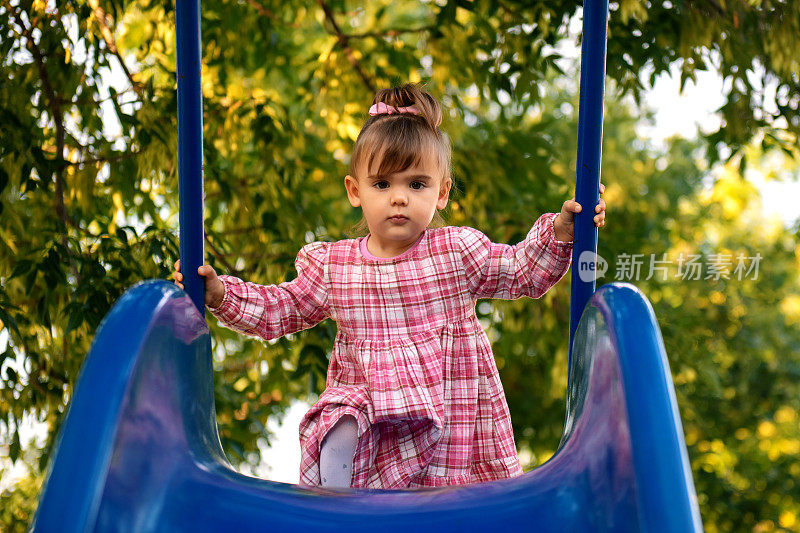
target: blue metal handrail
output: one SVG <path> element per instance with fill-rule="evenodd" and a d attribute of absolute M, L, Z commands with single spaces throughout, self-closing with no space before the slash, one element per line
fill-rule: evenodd
<path fill-rule="evenodd" d="M 574 336 L 583 311 L 595 290 L 595 262 L 598 233 L 593 221 L 595 207 L 599 201 L 600 169 L 602 146 L 602 130 L 608 8 L 608 0 L 586 0 L 583 10 L 583 32 L 581 66 L 577 163 L 575 197 L 583 209 L 575 218 L 573 255 L 572 262 L 569 343 L 569 373 L 572 367 L 572 348 Z"/>
<path fill-rule="evenodd" d="M 204 315 L 204 284 L 197 272 L 198 267 L 202 264 L 204 255 L 203 199 L 203 133 L 201 75 L 200 0 L 176 0 L 177 79 L 178 95 L 178 146 L 180 257 L 185 289 L 200 313 Z"/>

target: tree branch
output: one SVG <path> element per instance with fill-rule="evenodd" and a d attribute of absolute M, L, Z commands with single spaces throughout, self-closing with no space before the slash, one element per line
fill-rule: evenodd
<path fill-rule="evenodd" d="M 372 92 L 376 92 L 375 86 L 372 80 L 358 60 L 355 56 L 352 49 L 349 44 L 349 37 L 342 32 L 335 20 L 334 14 L 324 0 L 317 0 L 317 2 L 323 10 L 326 18 L 331 25 L 334 33 L 337 37 L 337 41 L 351 65 L 357 73 L 367 88 Z"/>
<path fill-rule="evenodd" d="M 257 0 L 248 0 L 248 4 L 249 4 L 257 11 L 259 15 L 267 17 L 272 19 L 276 19 L 278 18 L 274 12 L 260 4 Z"/>
<path fill-rule="evenodd" d="M 134 80 L 121 55 L 118 50 L 112 33 L 107 23 L 107 17 L 110 18 L 99 5 L 94 10 L 94 14 L 104 41 L 108 49 L 117 59 L 126 76 L 131 84 L 131 86 L 140 97 L 143 92 L 143 88 L 142 84 Z"/>
<path fill-rule="evenodd" d="M 106 156 L 93 158 L 75 162 L 69 161 L 65 161 L 64 166 L 72 166 L 81 167 L 87 165 L 98 163 L 110 163 L 125 160 L 139 155 L 145 151 L 143 149 L 138 151 L 134 151 L 121 153 L 115 156 Z"/>
<path fill-rule="evenodd" d="M 54 171 L 55 186 L 54 191 L 54 205 L 56 213 L 64 226 L 64 230 L 60 236 L 61 244 L 67 252 L 70 269 L 76 283 L 80 285 L 81 277 L 75 259 L 80 254 L 73 253 L 70 247 L 68 231 L 70 226 L 79 230 L 80 226 L 67 213 L 64 197 L 64 183 L 63 174 L 66 160 L 64 156 L 66 133 L 60 97 L 57 95 L 47 69 L 45 56 L 33 38 L 32 29 L 36 24 L 37 20 L 27 15 L 32 27 L 26 25 L 20 11 L 10 6 L 8 2 L 4 0 L 3 5 L 12 13 L 25 38 L 25 45 L 33 57 L 40 76 L 43 91 L 47 98 L 47 104 L 54 121 L 56 129 L 56 156 L 58 164 Z M 62 343 L 63 355 L 67 357 L 69 345 L 65 336 Z"/>
<path fill-rule="evenodd" d="M 238 277 L 243 274 L 242 272 L 237 269 L 226 260 L 224 255 L 214 244 L 211 240 L 209 235 L 205 234 L 205 239 L 211 249 L 212 253 L 217 260 L 225 267 L 227 272 Z"/>
<path fill-rule="evenodd" d="M 263 230 L 263 226 L 251 226 L 247 227 L 242 227 L 238 228 L 226 229 L 224 233 L 227 235 L 238 234 L 249 233 L 255 231 L 259 231 Z"/>
<path fill-rule="evenodd" d="M 47 103 L 54 120 L 56 131 L 56 147 L 58 159 L 64 160 L 65 136 L 65 130 L 60 102 L 52 85 L 46 66 L 46 61 L 41 51 L 35 42 L 32 35 L 32 29 L 26 25 L 19 11 L 4 2 L 5 8 L 14 13 L 14 17 L 21 30 L 24 37 L 26 47 L 32 55 L 36 64 L 42 83 L 42 87 L 47 99 Z M 76 225 L 67 215 L 64 200 L 63 165 L 58 165 L 54 174 L 55 184 L 55 209 L 58 216 L 65 225 Z M 35 25 L 34 20 L 30 22 Z"/>
<path fill-rule="evenodd" d="M 410 33 L 420 33 L 434 30 L 437 27 L 430 25 L 432 26 L 424 26 L 417 28 L 406 28 L 392 29 L 381 31 L 345 34 L 346 39 L 356 39 L 373 38 L 380 39 L 388 37 L 397 37 L 403 34 Z"/>
<path fill-rule="evenodd" d="M 92 97 L 71 99 L 59 98 L 60 103 L 67 106 L 85 106 L 96 107 L 106 101 L 115 100 L 120 97 L 125 95 L 130 91 L 136 91 L 131 87 L 108 97 L 99 99 L 90 98 Z M 141 103 L 141 100 L 133 100 L 128 102 L 123 102 L 122 105 Z"/>

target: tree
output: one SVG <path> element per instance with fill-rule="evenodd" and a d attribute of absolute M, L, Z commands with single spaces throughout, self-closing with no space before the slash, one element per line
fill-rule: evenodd
<path fill-rule="evenodd" d="M 305 241 L 342 238 L 356 217 L 341 191 L 350 149 L 375 88 L 397 82 L 425 80 L 446 106 L 445 126 L 454 144 L 456 193 L 448 222 L 485 228 L 496 241 L 519 239 L 532 215 L 557 208 L 570 192 L 575 132 L 575 71 L 561 73 L 558 43 L 570 37 L 567 26 L 579 3 L 548 1 L 373 2 L 367 5 L 321 0 L 314 5 L 258 0 L 210 0 L 203 3 L 203 56 L 208 260 L 219 270 L 264 283 L 292 279 L 294 254 Z M 147 0 L 1 1 L 0 6 L 0 281 L 0 319 L 6 346 L 0 360 L 0 430 L 12 461 L 22 457 L 31 464 L 32 480 L 0 496 L 17 507 L 37 485 L 94 331 L 115 300 L 136 280 L 167 276 L 177 255 L 177 211 L 174 14 L 171 5 Z M 757 137 L 761 152 L 780 149 L 795 162 L 798 124 L 797 2 L 663 2 L 659 6 L 628 0 L 611 4 L 607 69 L 612 80 L 603 172 L 618 183 L 608 189 L 626 226 L 603 234 L 612 253 L 658 253 L 730 229 L 712 227 L 692 205 L 724 206 L 737 193 L 747 204 L 754 196 L 729 187 L 708 198 L 702 197 L 704 169 L 694 162 L 698 145 L 677 140 L 666 154 L 652 153 L 632 133 L 633 118 L 612 105 L 623 93 L 635 96 L 660 73 L 679 64 L 685 79 L 713 65 L 727 79 L 723 129 L 709 136 L 708 158 L 713 161 L 729 147 L 733 164 L 760 159 L 750 140 Z M 791 379 L 797 363 L 768 353 L 798 353 L 788 318 L 797 304 L 789 284 L 798 267 L 784 257 L 786 234 L 776 230 L 770 252 L 770 286 L 719 286 L 725 302 L 709 305 L 707 286 L 642 284 L 656 305 L 673 363 L 687 434 L 706 520 L 753 524 L 797 510 L 781 500 L 763 508 L 755 496 L 738 501 L 723 471 L 705 472 L 703 444 L 722 434 L 726 451 L 758 454 L 765 439 L 791 439 Z M 335 324 L 328 323 L 267 345 L 214 328 L 217 409 L 222 439 L 232 461 L 245 467 L 258 461 L 256 439 L 269 438 L 263 424 L 297 398 L 313 398 L 321 389 Z M 533 465 L 554 449 L 562 422 L 567 284 L 563 283 L 541 302 L 481 306 L 494 335 L 521 448 L 533 451 Z M 735 378 L 747 383 L 737 395 L 765 402 L 747 420 L 705 403 Z M 735 341 L 753 344 L 753 363 L 725 366 L 701 349 L 698 341 L 722 346 L 730 359 Z M 18 427 L 26 415 L 46 424 L 48 434 L 42 450 L 20 440 Z M 773 424 L 742 438 L 735 432 L 756 419 Z M 530 390 L 550 391 L 540 410 L 523 393 Z M 762 85 L 776 86 L 777 114 L 771 112 Z M 780 396 L 756 387 L 761 378 L 782 384 Z M 767 481 L 761 493 L 791 494 L 794 489 Z M 542 330 L 526 331 L 530 316 L 536 316 Z M 26 520 L 23 512 L 2 519 L 18 525 Z M 720 338 L 717 333 L 740 324 L 734 336 Z M 731 233 L 732 249 L 748 240 Z M 754 472 L 765 472 L 768 464 L 758 459 Z M 742 313 L 736 303 L 764 314 Z M 781 454 L 781 467 L 797 464 Z"/>
<path fill-rule="evenodd" d="M 636 284 L 650 300 L 660 325 L 670 363 L 704 523 L 707 531 L 794 529 L 800 512 L 800 489 L 792 472 L 800 470 L 796 451 L 800 445 L 800 389 L 796 375 L 800 369 L 800 251 L 797 221 L 790 231 L 762 209 L 757 191 L 744 176 L 749 173 L 773 174 L 776 179 L 797 179 L 799 165 L 779 150 L 764 152 L 758 138 L 746 147 L 746 155 L 709 169 L 703 144 L 678 138 L 671 140 L 666 150 L 655 150 L 636 135 L 634 124 L 643 119 L 611 100 L 606 107 L 602 180 L 607 184 L 608 226 L 601 230 L 598 253 L 609 262 L 609 269 L 598 285 L 617 280 Z M 568 327 L 568 284 L 562 282 L 540 302 L 526 300 L 498 303 L 487 309 L 486 317 L 511 410 L 518 444 L 530 466 L 543 463 L 556 449 L 563 419 L 567 348 L 562 338 Z M 556 90 L 543 100 L 542 116 L 558 116 L 547 128 L 557 154 L 574 154 L 576 119 L 573 112 L 560 116 L 561 109 L 577 109 L 577 99 L 563 107 L 565 91 Z M 574 171 L 574 158 L 567 164 L 556 155 L 548 165 L 556 183 L 565 184 Z M 519 239 L 517 220 L 491 224 L 493 238 Z M 522 127 L 510 134 L 495 129 L 489 137 L 495 145 L 512 146 L 510 139 L 519 138 Z M 505 157 L 518 160 L 528 144 L 522 140 L 519 153 L 505 153 Z M 751 162 L 746 171 L 740 162 L 744 156 Z"/>

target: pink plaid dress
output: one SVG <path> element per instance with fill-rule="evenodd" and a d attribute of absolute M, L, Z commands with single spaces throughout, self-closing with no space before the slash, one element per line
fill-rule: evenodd
<path fill-rule="evenodd" d="M 358 440 L 353 466 L 352 486 L 384 489 L 462 484 L 506 478 L 522 473 L 515 446 L 509 412 L 489 341 L 475 314 L 476 299 L 485 298 L 515 299 L 524 296 L 539 298 L 565 274 L 570 264 L 572 244 L 554 239 L 554 213 L 542 215 L 522 242 L 514 246 L 493 243 L 482 233 L 469 227 L 428 228 L 411 248 L 394 258 L 377 258 L 367 252 L 366 237 L 335 242 L 315 242 L 302 247 L 296 261 L 298 278 L 278 285 L 261 286 L 224 275 L 225 295 L 221 306 L 210 311 L 227 327 L 246 334 L 271 339 L 314 326 L 327 317 L 337 321 L 338 329 L 328 369 L 326 389 L 300 423 L 301 458 L 300 485 L 320 485 L 319 463 L 320 445 L 328 432 L 344 414 L 354 416 L 358 424 Z"/>

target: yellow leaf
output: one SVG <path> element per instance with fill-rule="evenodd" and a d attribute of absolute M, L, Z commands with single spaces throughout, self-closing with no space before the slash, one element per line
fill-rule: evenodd
<path fill-rule="evenodd" d="M 726 300 L 726 296 L 722 293 L 719 291 L 712 291 L 710 294 L 710 299 L 712 303 L 716 305 L 720 305 L 724 304 Z"/>
<path fill-rule="evenodd" d="M 775 414 L 775 418 L 776 422 L 781 423 L 788 423 L 794 421 L 797 417 L 797 412 L 788 406 L 783 406 L 777 410 Z"/>
<path fill-rule="evenodd" d="M 250 384 L 250 380 L 245 377 L 242 377 L 234 383 L 233 387 L 237 392 L 241 392 Z"/>
<path fill-rule="evenodd" d="M 760 437 L 769 438 L 775 435 L 776 431 L 775 425 L 771 422 L 767 421 L 762 421 L 758 427 L 758 432 Z"/>
<path fill-rule="evenodd" d="M 800 296 L 793 294 L 785 297 L 781 300 L 780 309 L 786 319 L 787 325 L 800 324 Z"/>
<path fill-rule="evenodd" d="M 796 456 L 800 451 L 800 441 L 792 439 L 782 439 L 776 444 L 781 454 L 792 456 Z"/>
<path fill-rule="evenodd" d="M 464 25 L 468 24 L 470 17 L 470 12 L 464 8 L 458 7 L 456 9 L 456 20 L 459 24 Z"/>
<path fill-rule="evenodd" d="M 792 511 L 786 510 L 781 513 L 779 520 L 779 524 L 783 527 L 788 529 L 793 527 L 797 522 L 796 515 Z"/>

